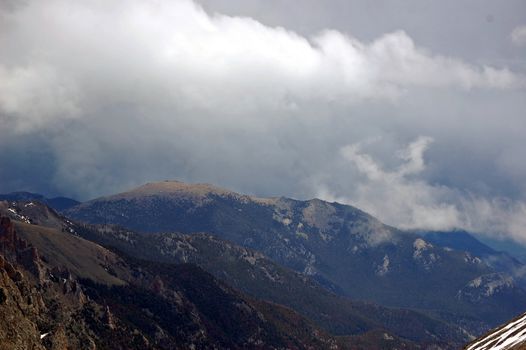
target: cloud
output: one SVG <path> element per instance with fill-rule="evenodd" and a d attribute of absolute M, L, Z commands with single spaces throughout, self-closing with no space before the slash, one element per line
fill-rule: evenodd
<path fill-rule="evenodd" d="M 5 50 L 0 59 L 0 73 L 3 81 L 0 92 L 0 111 L 3 120 L 10 119 L 18 130 L 27 131 L 64 118 L 84 118 L 93 110 L 108 104 L 135 104 L 204 109 L 229 113 L 246 114 L 264 108 L 272 110 L 294 108 L 297 100 L 335 101 L 343 104 L 363 99 L 395 99 L 411 87 L 456 88 L 513 88 L 523 84 L 523 77 L 502 68 L 470 65 L 457 59 L 435 55 L 420 47 L 403 31 L 389 33 L 367 44 L 338 31 L 327 30 L 309 39 L 280 27 L 270 28 L 252 19 L 219 15 L 210 16 L 192 1 L 161 2 L 128 0 L 105 4 L 97 1 L 84 3 L 53 0 L 44 2 L 33 1 L 1 16 L 6 19 L 7 29 L 1 37 Z"/>
<path fill-rule="evenodd" d="M 517 215 L 526 196 L 526 166 L 517 160 L 524 156 L 524 72 L 473 62 L 432 51 L 403 30 L 393 30 L 366 41 L 350 33 L 327 28 L 307 37 L 284 27 L 264 25 L 252 18 L 208 13 L 192 1 L 147 1 L 131 0 L 74 2 L 62 0 L 32 1 L 0 6 L 0 168 L 0 192 L 25 189 L 86 199 L 127 189 L 147 181 L 176 178 L 187 181 L 210 182 L 247 193 L 308 198 L 319 194 L 324 184 L 327 194 L 358 204 L 388 222 L 410 227 L 421 225 L 432 228 L 475 227 L 514 234 L 522 229 Z M 489 222 L 473 215 L 477 210 L 493 218 Z"/>
<path fill-rule="evenodd" d="M 454 204 L 448 203 L 447 199 L 452 193 L 447 187 L 430 185 L 416 176 L 424 170 L 424 152 L 434 140 L 429 137 L 420 137 L 405 148 L 396 153 L 401 162 L 396 168 L 390 171 L 386 170 L 368 154 L 362 152 L 360 143 L 346 146 L 341 149 L 341 154 L 343 158 L 357 168 L 364 177 L 359 181 L 352 184 L 355 190 L 352 199 L 332 196 L 327 188 L 322 187 L 318 195 L 323 198 L 331 199 L 355 205 L 364 210 L 382 218 L 385 222 L 402 228 L 449 229 L 459 227 L 459 213 Z"/>
<path fill-rule="evenodd" d="M 526 244 L 524 229 L 526 222 L 526 202 L 516 201 L 500 197 L 488 199 L 475 194 L 436 184 L 431 184 L 419 176 L 425 169 L 424 153 L 433 142 L 433 138 L 421 136 L 396 153 L 400 163 L 395 169 L 388 171 L 369 155 L 362 151 L 362 142 L 346 146 L 341 149 L 341 156 L 357 168 L 364 177 L 351 185 L 355 188 L 355 194 L 350 198 L 334 195 L 327 184 L 320 184 L 318 194 L 320 198 L 354 205 L 382 218 L 386 223 L 406 229 L 447 230 L 461 229 L 491 235 L 496 235 L 500 238 L 510 238 Z"/>
<path fill-rule="evenodd" d="M 76 103 L 77 96 L 74 84 L 62 80 L 57 74 L 53 67 L 38 65 L 23 67 L 17 67 L 10 69 L 0 66 L 0 105 L 4 123 L 13 125 L 16 132 L 26 132 L 46 127 L 50 120 L 74 118 L 79 115 L 79 109 Z"/>
<path fill-rule="evenodd" d="M 523 25 L 515 27 L 511 34 L 511 39 L 513 43 L 517 46 L 522 46 L 526 45 L 526 25 Z"/>

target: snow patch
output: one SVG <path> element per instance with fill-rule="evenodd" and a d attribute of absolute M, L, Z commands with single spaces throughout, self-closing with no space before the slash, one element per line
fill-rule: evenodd
<path fill-rule="evenodd" d="M 25 216 L 18 213 L 15 209 L 11 208 L 7 208 L 8 211 L 14 214 L 15 218 L 20 221 L 22 221 L 26 223 L 31 224 L 31 222 L 29 218 Z"/>
<path fill-rule="evenodd" d="M 384 333 L 383 335 L 383 339 L 388 340 L 394 340 L 394 337 L 390 336 L 388 333 Z"/>
<path fill-rule="evenodd" d="M 510 349 L 526 342 L 526 314 L 522 314 L 517 320 L 513 321 L 489 334 L 481 339 L 467 346 L 466 350 L 503 350 Z"/>

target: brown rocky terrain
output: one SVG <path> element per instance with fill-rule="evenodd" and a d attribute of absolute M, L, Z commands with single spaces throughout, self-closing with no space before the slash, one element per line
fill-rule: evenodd
<path fill-rule="evenodd" d="M 248 297 L 219 281 L 195 265 L 146 262 L 121 255 L 61 229 L 36 225 L 38 215 L 32 218 L 18 211 L 20 205 L 4 204 L 3 213 L 11 217 L 1 216 L 0 303 L 0 349 L 182 349 L 193 348 L 242 349 L 249 348 L 272 349 L 327 349 L 370 348 L 356 344 L 374 344 L 378 348 L 386 348 L 386 344 L 404 348 L 422 348 L 416 344 L 387 333 L 377 336 L 366 334 L 352 338 L 340 338 L 332 336 L 289 308 Z M 52 218 L 42 218 L 49 224 Z"/>

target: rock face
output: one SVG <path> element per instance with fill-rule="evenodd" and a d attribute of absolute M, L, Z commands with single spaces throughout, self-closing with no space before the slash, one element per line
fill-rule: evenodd
<path fill-rule="evenodd" d="M 0 217 L 0 248 L 2 252 L 15 252 L 16 250 L 17 238 L 15 232 L 14 227 L 11 222 L 11 220 L 7 217 Z"/>
<path fill-rule="evenodd" d="M 36 276 L 40 281 L 43 277 L 43 271 L 37 248 L 29 245 L 26 240 L 19 238 L 16 233 L 14 224 L 9 217 L 0 217 L 0 251 L 3 256 L 1 265 L 4 265 L 4 268 L 11 278 L 21 278 L 20 276 L 14 277 L 21 274 L 6 260 L 13 260 L 36 275 Z"/>
<path fill-rule="evenodd" d="M 14 226 L 9 218 L 1 217 L 0 240 L 1 255 L 0 256 L 0 315 L 0 348 L 4 349 L 25 349 L 29 348 L 40 349 L 44 349 L 40 343 L 38 327 L 29 319 L 32 318 L 45 308 L 40 298 L 34 294 L 35 290 L 27 275 L 23 272 L 23 268 L 16 263 L 16 258 L 19 252 L 17 246 L 22 245 L 27 249 L 27 243 L 20 244 L 15 232 Z M 23 250 L 20 252 L 24 253 L 28 250 Z"/>
<path fill-rule="evenodd" d="M 31 310 L 28 300 L 29 295 L 27 286 L 23 280 L 16 281 L 9 276 L 5 268 L 0 268 L 0 316 L 0 349 L 45 349 L 41 343 L 39 330 L 35 322 L 31 320 L 37 310 Z"/>
<path fill-rule="evenodd" d="M 56 343 L 54 334 L 50 330 L 57 326 L 56 321 L 57 313 L 62 317 L 67 317 L 71 312 L 65 304 L 72 305 L 73 309 L 81 308 L 85 301 L 84 295 L 79 289 L 76 294 L 64 289 L 64 282 L 48 280 L 49 267 L 41 260 L 38 249 L 17 235 L 13 221 L 6 217 L 0 217 L 0 246 L 2 254 L 0 258 L 0 312 L 3 316 L 0 321 L 0 349 L 42 349 L 47 348 L 41 339 L 46 338 L 47 345 Z M 47 331 L 46 336 L 42 337 L 43 331 Z"/>

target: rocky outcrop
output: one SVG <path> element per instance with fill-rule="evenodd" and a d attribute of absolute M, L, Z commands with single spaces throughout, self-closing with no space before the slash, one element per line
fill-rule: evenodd
<path fill-rule="evenodd" d="M 0 349 L 66 349 L 64 331 L 59 331 L 68 327 L 79 327 L 76 320 L 71 319 L 72 314 L 83 307 L 86 298 L 78 284 L 67 270 L 63 269 L 58 273 L 56 268 L 52 268 L 42 261 L 37 248 L 18 236 L 13 222 L 8 217 L 0 217 L 0 316 Z"/>
<path fill-rule="evenodd" d="M 111 330 L 114 330 L 116 327 L 114 317 L 110 309 L 107 305 L 103 316 L 103 321 L 106 326 Z"/>
<path fill-rule="evenodd" d="M 38 302 L 32 296 L 32 290 L 27 282 L 27 277 L 15 268 L 13 264 L 5 259 L 5 257 L 0 257 L 0 316 L 0 349 L 45 349 L 40 343 L 40 334 L 36 322 L 31 320 L 38 313 L 40 306 Z"/>
<path fill-rule="evenodd" d="M 8 217 L 0 217 L 0 250 L 5 257 L 6 252 L 16 252 L 16 247 L 17 239 L 13 223 L 11 221 Z"/>
<path fill-rule="evenodd" d="M 14 262 L 30 272 L 37 278 L 40 283 L 44 282 L 46 273 L 39 255 L 38 249 L 32 246 L 25 240 L 17 236 L 14 224 L 10 218 L 6 217 L 0 217 L 0 252 L 5 258 Z M 0 263 L 0 265 L 4 264 L 7 273 L 13 278 L 20 280 L 21 279 L 20 272 L 12 264 L 8 263 L 4 261 Z"/>

